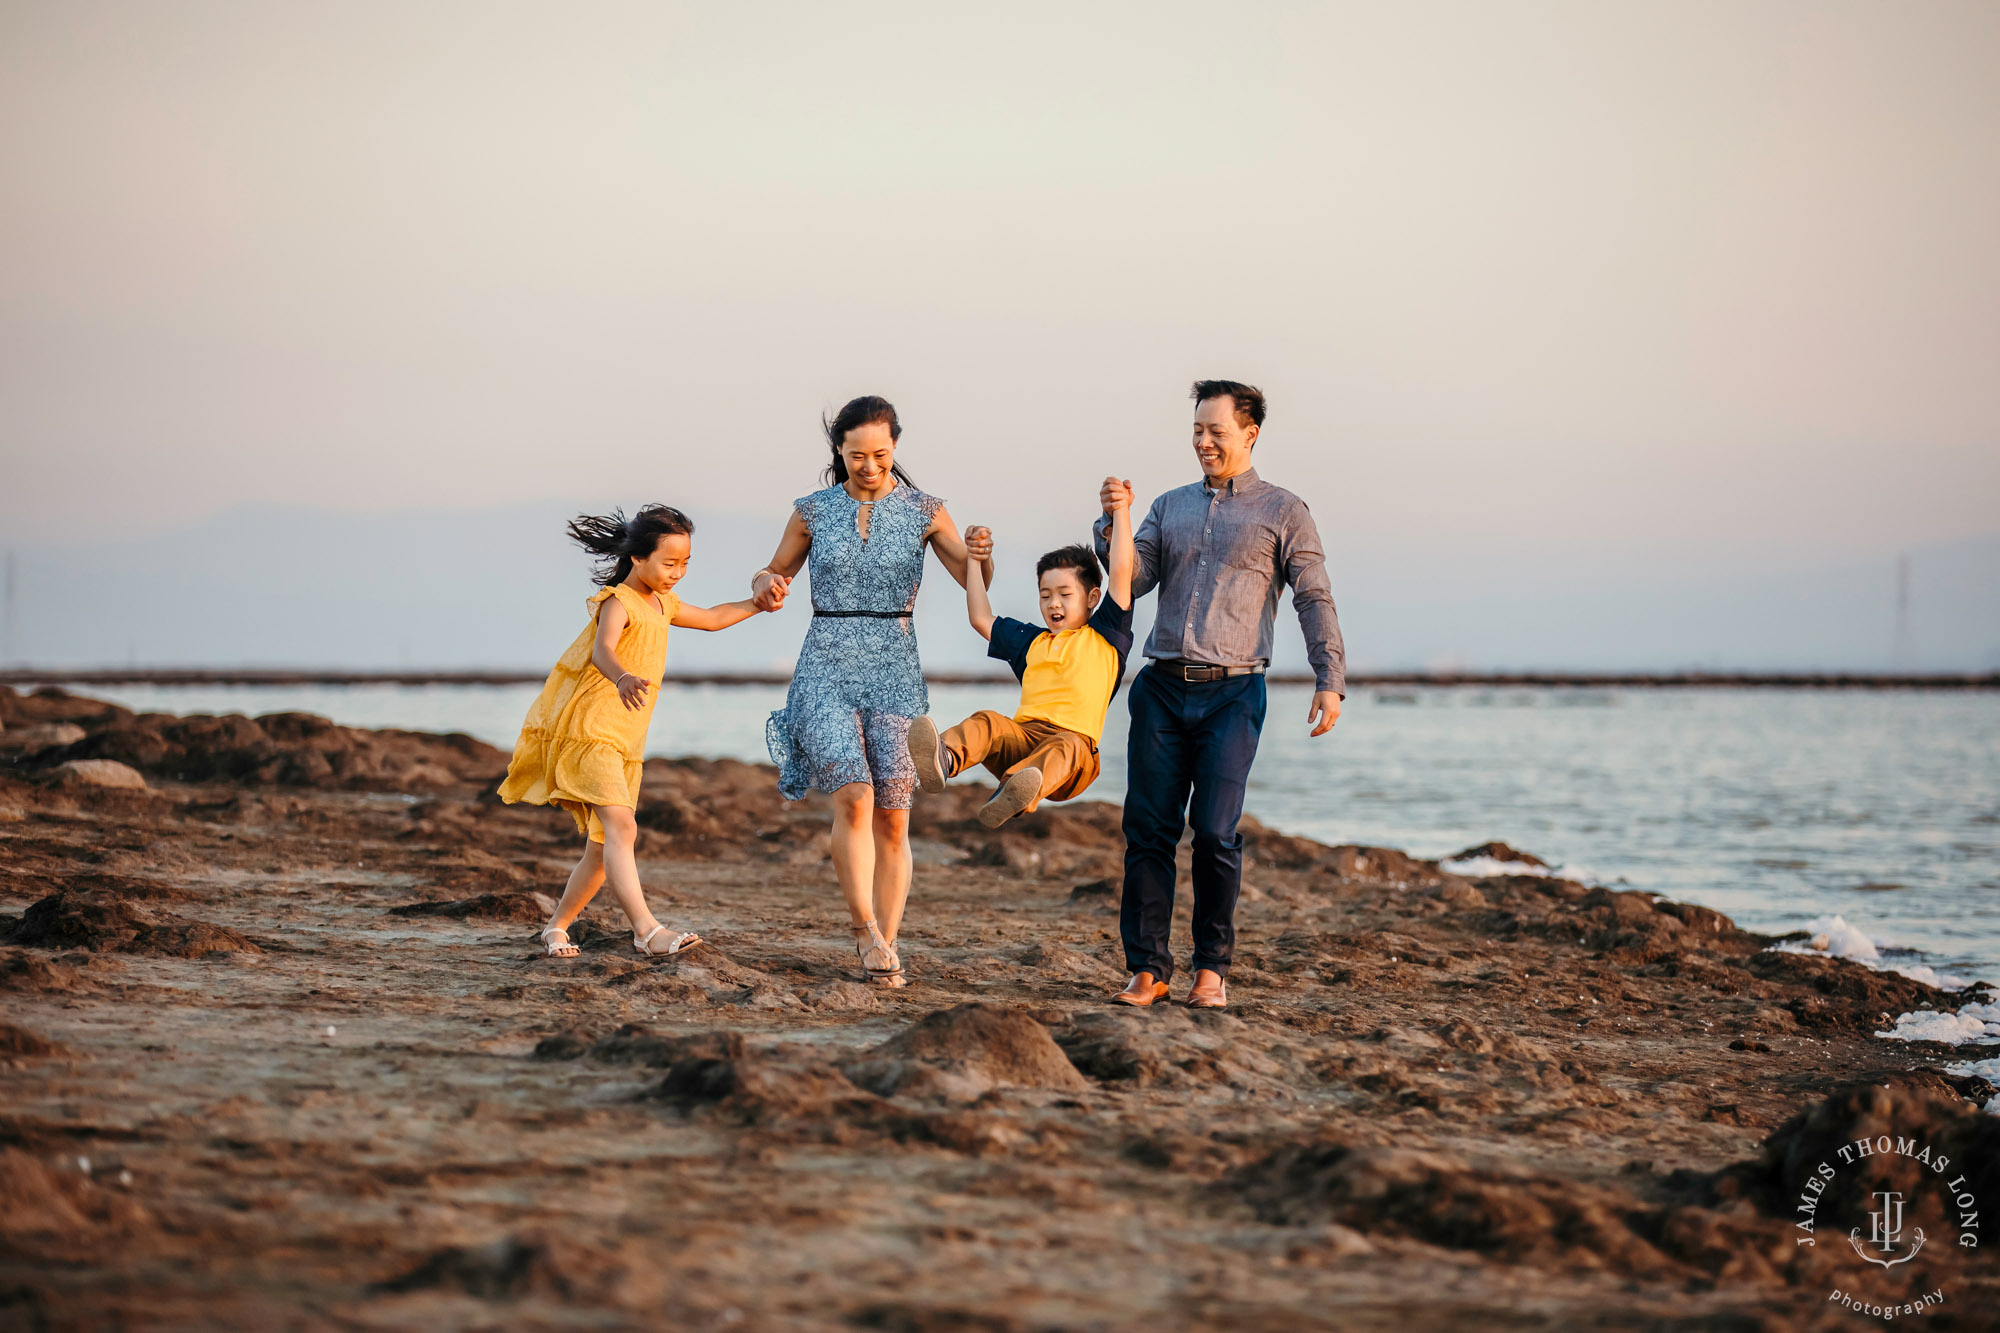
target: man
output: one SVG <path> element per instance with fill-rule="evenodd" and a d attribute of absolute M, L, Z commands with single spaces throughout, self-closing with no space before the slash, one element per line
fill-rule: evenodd
<path fill-rule="evenodd" d="M 1175 854 L 1184 822 L 1193 829 L 1193 1008 L 1224 1008 L 1241 872 L 1239 818 L 1266 708 L 1265 681 L 1280 583 L 1290 586 L 1317 681 L 1307 717 L 1316 738 L 1336 724 L 1344 695 L 1344 650 L 1319 537 L 1307 506 L 1295 495 L 1260 479 L 1251 461 L 1267 408 L 1261 391 L 1233 380 L 1196 382 L 1193 446 L 1204 479 L 1159 496 L 1137 533 L 1132 597 L 1159 588 L 1155 623 L 1143 652 L 1151 661 L 1135 678 L 1128 694 L 1131 719 L 1123 829 L 1127 843 L 1120 928 L 1131 981 L 1113 999 L 1142 1007 L 1167 997 L 1173 964 L 1168 942 L 1175 887 Z M 1106 515 L 1094 527 L 1100 558 L 1106 553 L 1106 527 L 1119 501 L 1130 503 L 1131 481 L 1107 477 L 1099 495 Z"/>

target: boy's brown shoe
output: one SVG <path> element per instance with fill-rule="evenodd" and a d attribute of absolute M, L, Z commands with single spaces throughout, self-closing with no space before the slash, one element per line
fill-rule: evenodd
<path fill-rule="evenodd" d="M 919 789 L 927 793 L 935 794 L 944 792 L 951 765 L 950 758 L 944 749 L 935 722 L 925 715 L 913 720 L 908 730 L 907 738 L 908 750 L 916 771 Z"/>
<path fill-rule="evenodd" d="M 1039 795 L 1043 780 L 1042 771 L 1034 766 L 1017 770 L 1003 782 L 997 792 L 981 808 L 978 816 L 981 824 L 988 829 L 995 829 L 1022 812 Z"/>

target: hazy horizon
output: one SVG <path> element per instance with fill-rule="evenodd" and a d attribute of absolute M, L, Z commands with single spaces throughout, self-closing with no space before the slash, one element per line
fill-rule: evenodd
<path fill-rule="evenodd" d="M 891 396 L 907 426 L 901 461 L 960 518 L 1032 540 L 1081 514 L 1107 471 L 1150 493 L 1187 481 L 1188 382 L 1221 374 L 1260 383 L 1273 404 L 1257 466 L 1313 505 L 1356 666 L 1551 664 L 1855 666 L 1867 654 L 2000 663 L 1991 561 L 1913 557 L 1915 649 L 1892 647 L 1897 556 L 2000 541 L 2000 79 L 2000 8 L 1989 4 L 1428 4 L 1210 10 L 1191 6 L 1031 5 L 983 15 L 916 5 L 566 6 L 559 14 L 464 4 L 78 6 L 0 2 L 0 544 L 23 553 L 17 653 L 48 664 L 171 649 L 200 626 L 217 662 L 246 661 L 237 600 L 297 596 L 354 609 L 333 643 L 386 666 L 428 632 L 390 574 L 478 589 L 502 617 L 486 652 L 532 664 L 574 612 L 558 537 L 491 516 L 668 501 L 701 515 L 741 516 L 740 546 L 818 483 L 817 415 L 858 392 Z M 64 561 L 145 591 L 129 650 L 83 606 L 58 610 Z M 232 548 L 229 517 L 299 508 L 330 541 L 390 540 L 372 555 L 295 548 L 281 525 Z M 287 609 L 268 661 L 321 650 L 313 620 Z M 488 534 L 498 549 L 438 552 L 424 525 Z M 941 664 L 966 650 L 939 618 L 924 651 Z M 769 658 L 777 629 L 777 621 L 727 651 Z"/>
<path fill-rule="evenodd" d="M 0 662 L 43 667 L 158 666 L 543 670 L 582 627 L 590 560 L 562 536 L 562 520 L 581 506 L 548 501 L 482 510 L 357 513 L 298 507 L 243 507 L 147 544 L 144 568 L 131 568 L 122 553 L 83 546 L 29 550 L 17 559 L 18 607 L 11 638 L 0 643 Z M 1725 568 L 1660 569 L 1638 560 L 1519 559 L 1496 569 L 1445 561 L 1372 558 L 1368 545 L 1336 531 L 1327 541 L 1354 670 L 1689 670 L 1977 671 L 2000 669 L 2000 537 L 1911 548 L 1907 626 L 1899 635 L 1895 563 L 1853 563 L 1775 570 L 1751 579 Z M 698 511 L 692 563 L 680 592 L 697 605 L 744 596 L 748 573 L 769 557 L 785 512 L 748 515 Z M 668 674 L 788 669 L 804 634 L 809 581 L 787 611 L 714 635 L 677 630 Z M 1085 501 L 999 525 L 994 604 L 1001 613 L 1034 618 L 1032 561 L 1043 550 L 1084 536 L 1093 508 Z M 916 620 L 925 665 L 941 671 L 1000 669 L 965 622 L 963 593 L 934 566 L 923 584 Z M 1281 602 L 1273 665 L 1286 672 L 1306 669 L 1302 640 L 1289 605 Z M 245 562 L 243 549 L 285 541 L 313 554 L 296 566 Z M 465 552 L 510 551 L 504 580 L 459 568 Z M 118 613 L 77 589 L 117 589 Z M 1151 626 L 1152 598 L 1137 605 L 1139 633 Z"/>

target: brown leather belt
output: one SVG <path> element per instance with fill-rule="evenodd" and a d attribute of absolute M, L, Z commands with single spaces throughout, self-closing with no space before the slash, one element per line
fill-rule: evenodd
<path fill-rule="evenodd" d="M 1264 662 L 1246 666 L 1224 666 L 1191 662 L 1179 659 L 1165 659 L 1151 663 L 1154 669 L 1172 678 L 1191 683 L 1206 683 L 1240 676 L 1265 674 L 1267 668 Z"/>

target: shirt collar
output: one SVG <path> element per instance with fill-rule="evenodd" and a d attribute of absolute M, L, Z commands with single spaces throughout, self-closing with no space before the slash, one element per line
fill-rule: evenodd
<path fill-rule="evenodd" d="M 1250 489 L 1260 481 L 1254 466 L 1226 481 L 1222 488 L 1224 493 L 1233 494 Z M 1211 486 L 1205 478 L 1202 485 L 1205 492 L 1212 495 L 1216 493 L 1216 488 Z"/>

